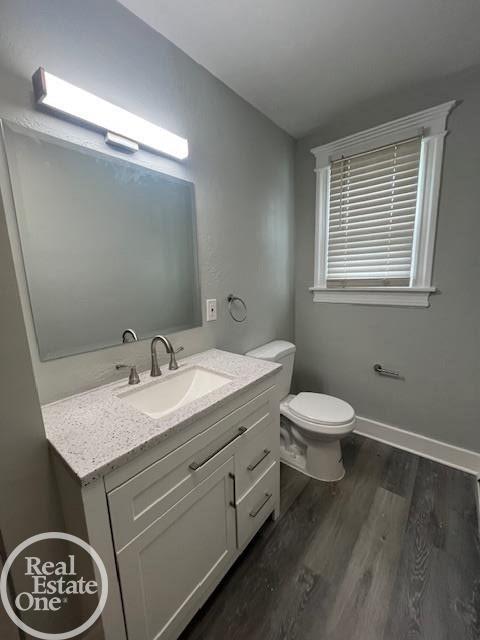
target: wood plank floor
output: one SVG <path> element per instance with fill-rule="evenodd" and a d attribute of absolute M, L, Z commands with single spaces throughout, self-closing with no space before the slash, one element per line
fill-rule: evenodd
<path fill-rule="evenodd" d="M 342 442 L 347 473 L 345 479 L 334 485 L 318 482 L 282 465 L 282 515 L 277 522 L 268 521 L 182 636 L 183 640 L 480 640 L 480 550 L 474 477 L 374 441 L 353 435 Z"/>

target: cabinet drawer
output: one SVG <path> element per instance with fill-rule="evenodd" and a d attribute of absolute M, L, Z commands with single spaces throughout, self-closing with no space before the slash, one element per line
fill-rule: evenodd
<path fill-rule="evenodd" d="M 237 498 L 240 499 L 256 482 L 278 457 L 280 435 L 278 427 L 272 415 L 268 414 L 262 418 L 259 422 L 252 426 L 244 436 L 235 456 L 235 470 Z"/>
<path fill-rule="evenodd" d="M 279 473 L 279 462 L 274 462 L 257 481 L 255 485 L 237 502 L 237 536 L 239 548 L 242 548 L 263 523 L 272 512 L 278 499 Z"/>
<path fill-rule="evenodd" d="M 191 491 L 234 453 L 251 427 L 259 423 L 269 415 L 272 398 L 272 391 L 268 390 L 244 405 L 150 466 L 108 494 L 108 501 L 116 550 L 120 549 L 162 515 L 184 496 Z"/>

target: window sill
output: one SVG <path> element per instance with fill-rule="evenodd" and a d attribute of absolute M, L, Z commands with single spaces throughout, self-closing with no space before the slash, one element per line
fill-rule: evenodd
<path fill-rule="evenodd" d="M 391 287 L 363 287 L 331 289 L 316 287 L 311 287 L 310 290 L 313 295 L 313 302 L 319 302 L 387 306 L 398 306 L 429 307 L 429 295 L 437 290 L 433 287 L 423 288 Z"/>

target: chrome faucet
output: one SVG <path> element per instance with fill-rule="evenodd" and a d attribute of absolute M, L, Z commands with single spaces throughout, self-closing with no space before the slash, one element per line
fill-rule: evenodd
<path fill-rule="evenodd" d="M 176 354 L 184 349 L 182 345 L 176 350 L 174 349 L 172 344 L 168 338 L 161 335 L 156 335 L 151 342 L 151 370 L 150 375 L 153 377 L 157 377 L 161 375 L 161 370 L 159 366 L 156 348 L 157 342 L 162 342 L 166 349 L 166 353 L 170 355 L 169 370 L 174 370 L 178 369 L 178 364 L 176 360 Z"/>

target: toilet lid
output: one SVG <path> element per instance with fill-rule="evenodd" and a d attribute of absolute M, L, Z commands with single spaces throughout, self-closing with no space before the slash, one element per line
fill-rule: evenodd
<path fill-rule="evenodd" d="M 331 396 L 323 394 L 305 392 L 301 392 L 290 401 L 289 406 L 290 410 L 300 418 L 316 423 L 331 425 L 338 425 L 347 423 L 352 421 L 355 415 L 353 409 L 347 402 Z"/>

